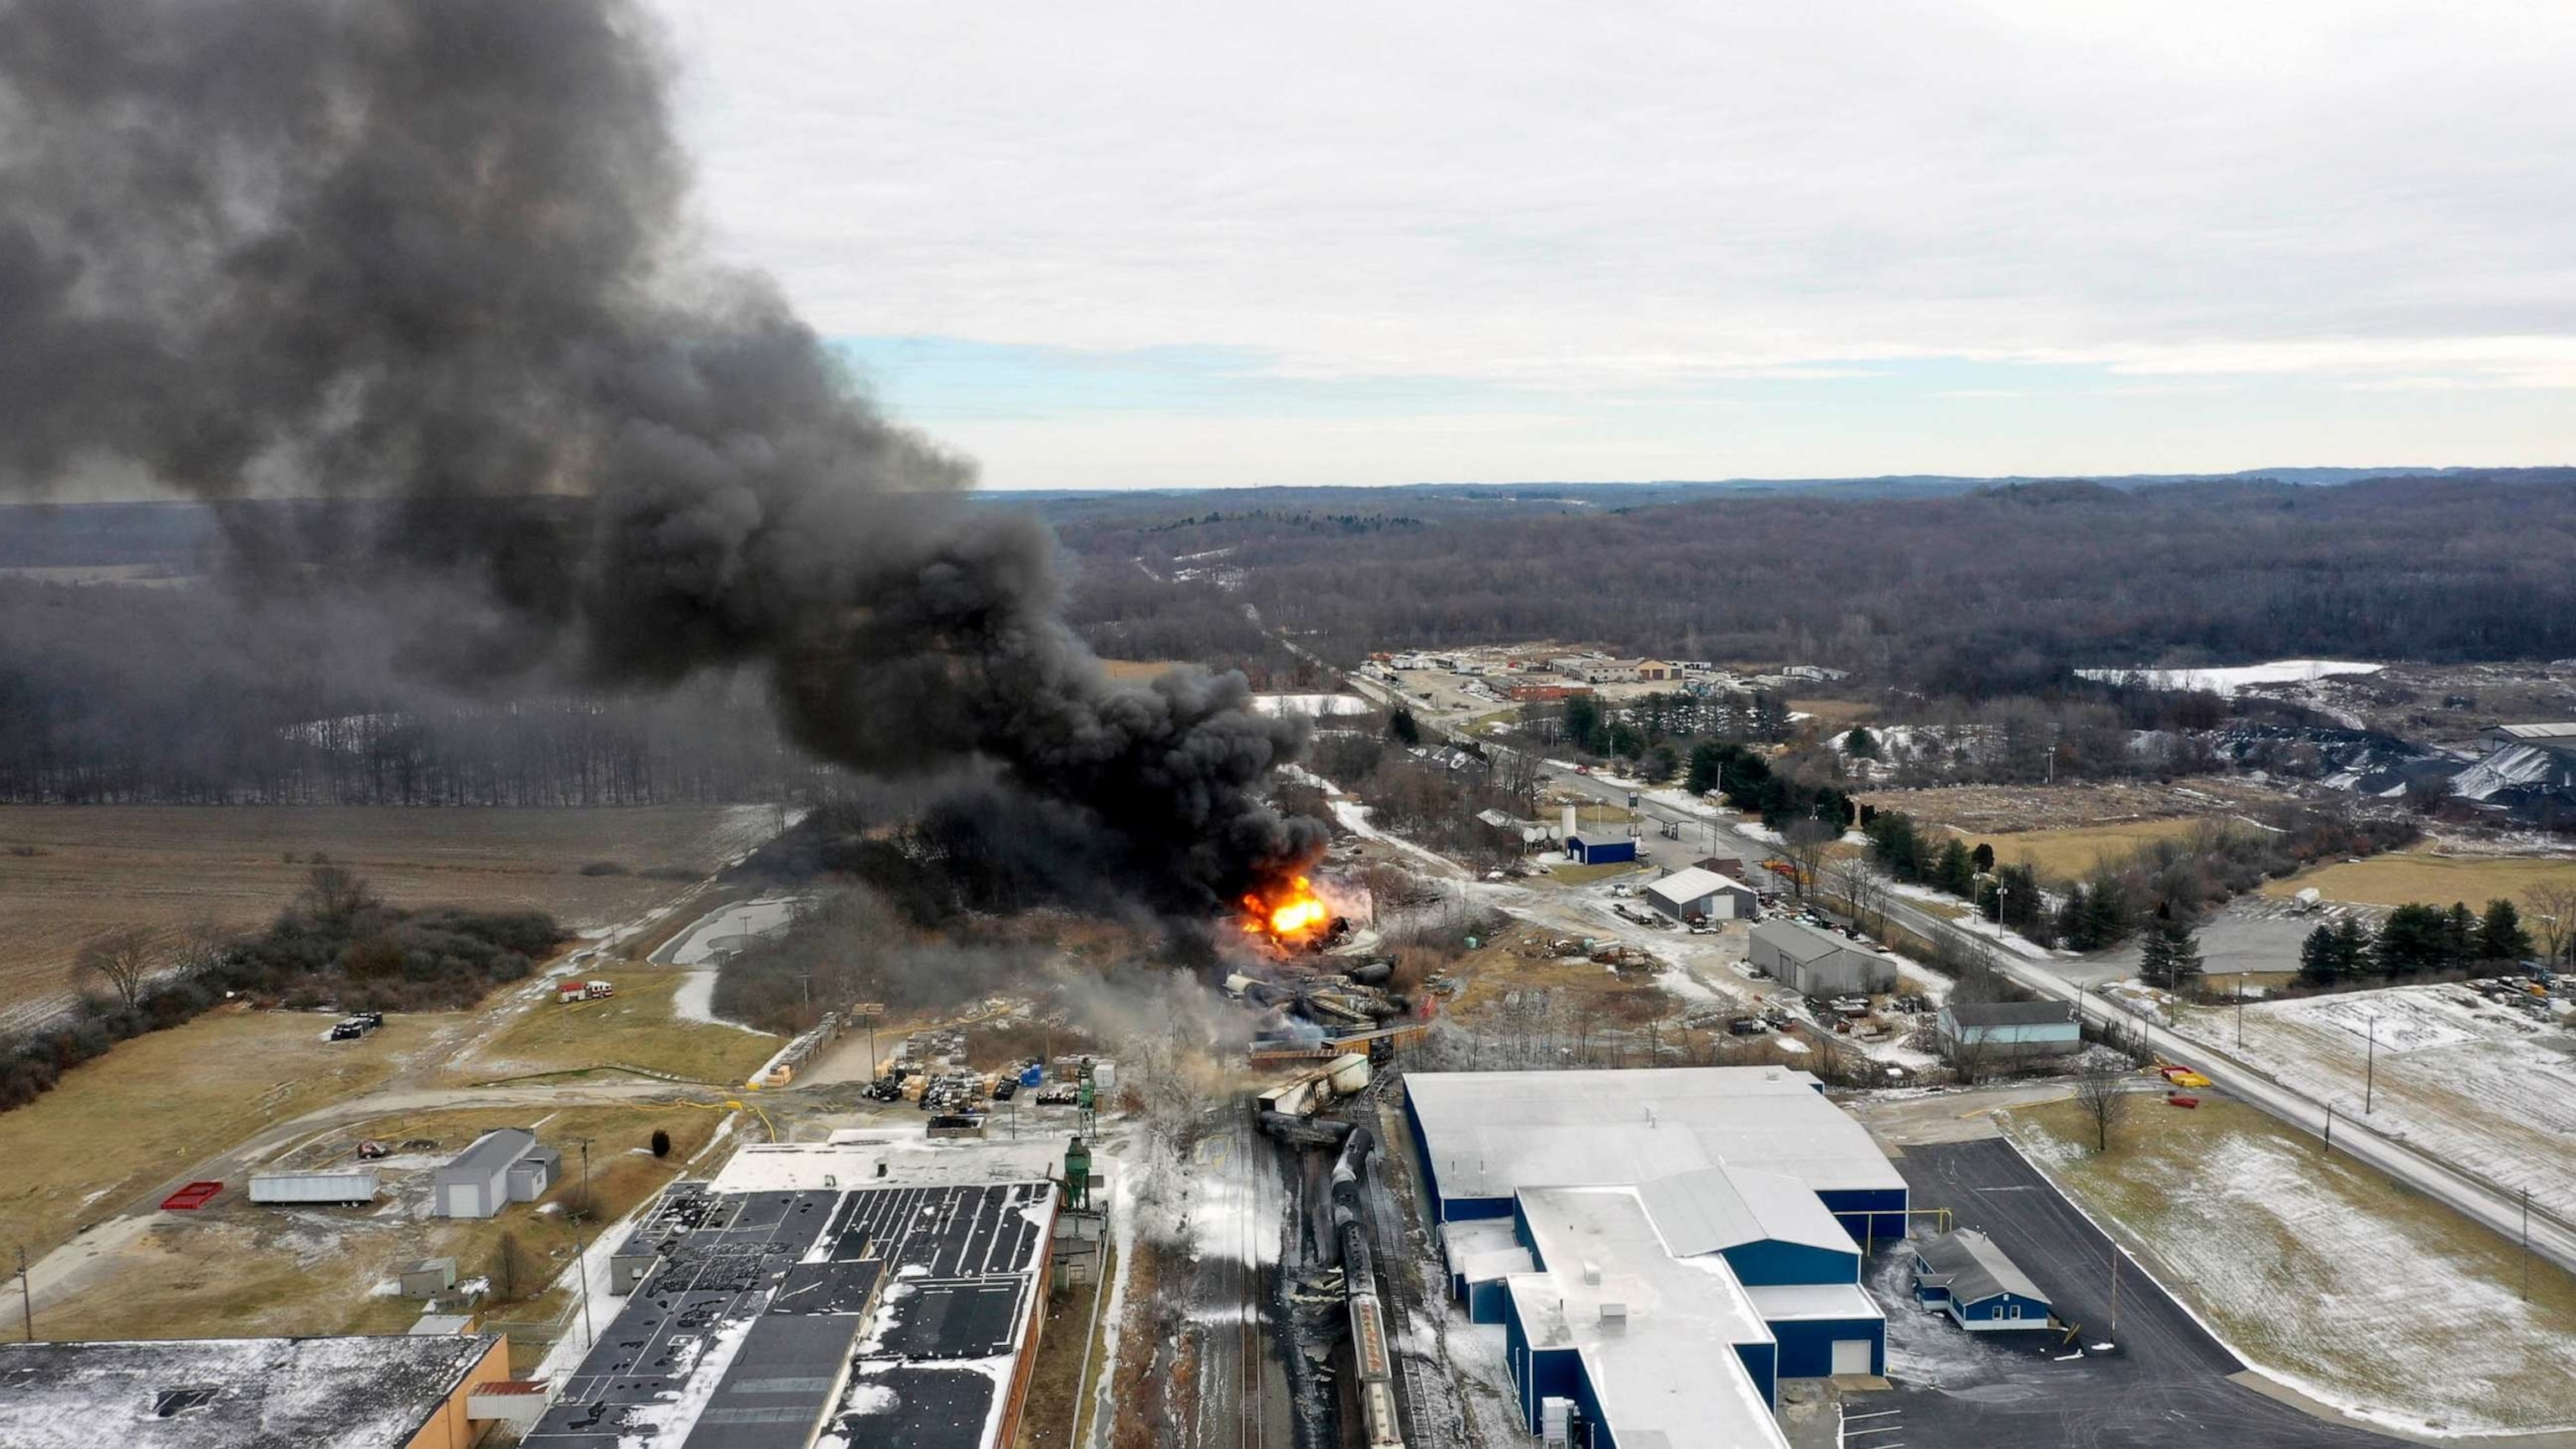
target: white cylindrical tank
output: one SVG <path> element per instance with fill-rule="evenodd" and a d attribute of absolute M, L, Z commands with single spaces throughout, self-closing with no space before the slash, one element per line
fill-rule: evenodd
<path fill-rule="evenodd" d="M 325 1204 L 370 1202 L 378 1193 L 378 1174 L 372 1170 L 323 1172 L 280 1172 L 252 1174 L 248 1185 L 252 1202 L 265 1204 Z"/>
<path fill-rule="evenodd" d="M 1347 1097 L 1365 1090 L 1370 1080 L 1370 1065 L 1366 1056 L 1356 1053 L 1349 1053 L 1336 1058 L 1327 1069 L 1330 1082 L 1336 1094 Z"/>

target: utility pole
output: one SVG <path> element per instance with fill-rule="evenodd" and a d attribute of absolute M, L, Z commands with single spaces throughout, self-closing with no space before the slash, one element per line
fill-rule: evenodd
<path fill-rule="evenodd" d="M 580 1299 L 583 1317 L 585 1349 L 595 1343 L 588 1290 L 588 1272 L 587 1257 L 590 1235 L 590 1221 L 597 1209 L 591 1190 L 589 1149 L 594 1138 L 576 1139 L 581 1152 L 583 1171 L 583 1217 L 575 1268 L 580 1284 Z"/>
<path fill-rule="evenodd" d="M 2119 1269 L 2121 1250 L 2117 1244 L 2113 1242 L 2111 1256 L 2110 1331 L 2116 1338 L 2119 1298 Z"/>
<path fill-rule="evenodd" d="M 2236 1009 L 2236 1044 L 2241 1048 L 2244 1043 L 2243 1027 L 2244 1017 L 2244 977 L 2240 974 L 2236 979 L 2235 985 Z"/>
<path fill-rule="evenodd" d="M 21 1280 L 22 1292 L 22 1314 L 26 1342 L 33 1343 L 32 1320 L 32 1300 L 28 1261 L 25 1248 L 22 1244 L 17 1247 L 18 1274 Z M 2527 1239 L 2527 1191 L 2526 1193 L 2526 1243 Z M 2526 1267 L 2526 1294 L 2527 1298 L 2527 1271 Z"/>
<path fill-rule="evenodd" d="M 2365 1115 L 2369 1115 L 2372 1109 L 2373 1089 L 2375 1074 L 2375 1028 L 2378 1017 L 2375 1012 L 2366 1017 L 2368 1036 L 2368 1043 L 2366 1051 L 2365 1102 Z"/>
<path fill-rule="evenodd" d="M 2332 1130 L 2334 1119 L 2334 1105 L 2331 1101 L 2326 1106 L 2326 1112 L 2323 1143 L 2323 1151 L 2330 1154 Z"/>

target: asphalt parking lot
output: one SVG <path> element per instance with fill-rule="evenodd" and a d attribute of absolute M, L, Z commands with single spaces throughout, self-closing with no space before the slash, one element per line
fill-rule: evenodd
<path fill-rule="evenodd" d="M 1918 1209 L 1949 1208 L 1956 1224 L 1985 1231 L 2052 1299 L 2058 1317 L 2080 1325 L 2080 1344 L 2116 1343 L 2113 1352 L 2075 1355 L 2068 1345 L 1997 1347 L 1916 1309 L 1910 1295 L 1910 1254 L 1882 1249 L 1871 1282 L 1889 1316 L 1889 1376 L 1898 1386 L 1893 1394 L 1854 1394 L 1845 1401 L 1846 1449 L 1971 1445 L 2013 1449 L 2172 1449 L 2186 1445 L 2241 1449 L 2387 1449 L 2404 1441 L 2316 1418 L 2227 1380 L 2244 1366 L 2129 1260 L 2121 1266 L 2116 1334 L 2111 1327 L 2110 1242 L 2004 1141 L 1993 1139 L 1908 1147 L 1897 1162 Z"/>

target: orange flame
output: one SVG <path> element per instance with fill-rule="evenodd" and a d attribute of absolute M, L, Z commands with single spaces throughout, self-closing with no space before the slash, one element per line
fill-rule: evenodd
<path fill-rule="evenodd" d="M 1325 924 L 1331 918 L 1328 906 L 1312 892 L 1309 880 L 1301 875 L 1292 878 L 1287 888 L 1267 902 L 1257 895 L 1247 895 L 1242 899 L 1249 915 L 1242 927 L 1248 933 L 1287 937 Z"/>

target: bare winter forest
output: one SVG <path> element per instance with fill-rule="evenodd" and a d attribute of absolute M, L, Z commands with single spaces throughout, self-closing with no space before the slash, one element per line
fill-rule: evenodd
<path fill-rule="evenodd" d="M 2318 655 L 2376 659 L 2547 658 L 2576 654 L 2576 493 L 2562 469 L 2312 486 L 2250 481 L 2117 488 L 2086 482 L 2011 485 L 1936 496 L 1872 496 L 1846 489 L 1743 495 L 1664 488 L 1371 489 L 1078 496 L 1033 501 L 1059 530 L 1074 622 L 1103 656 L 1241 666 L 1262 686 L 1307 686 L 1320 671 L 1281 647 L 1273 629 L 1343 666 L 1378 648 L 1548 637 L 1650 656 L 1837 664 L 1931 697 L 1975 700 L 2050 690 L 2075 667 Z M 601 691 L 538 670 L 429 668 L 390 649 L 311 565 L 309 588 L 231 589 L 224 534 L 205 508 L 175 504 L 8 510 L 0 525 L 0 800 L 584 805 L 773 799 L 819 778 L 779 742 L 759 679 L 740 674 L 653 696 Z"/>

